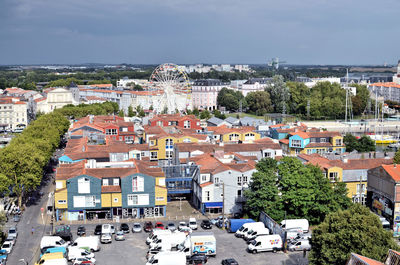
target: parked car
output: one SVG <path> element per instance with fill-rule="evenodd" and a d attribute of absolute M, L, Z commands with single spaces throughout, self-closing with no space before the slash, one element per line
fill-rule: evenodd
<path fill-rule="evenodd" d="M 88 261 L 94 264 L 95 264 L 95 261 L 97 261 L 93 258 L 82 257 L 75 259 L 73 263 L 73 265 L 89 264 L 88 263 L 84 263 L 82 262 L 86 262 Z"/>
<path fill-rule="evenodd" d="M 101 235 L 102 227 L 102 225 L 96 225 L 94 232 L 94 235 Z"/>
<path fill-rule="evenodd" d="M 14 246 L 16 239 L 16 238 L 12 236 L 8 236 L 5 241 L 8 241 L 13 243 Z"/>
<path fill-rule="evenodd" d="M 13 247 L 13 243 L 10 241 L 5 241 L 2 246 L 1 249 L 6 251 L 7 254 L 11 253 Z"/>
<path fill-rule="evenodd" d="M 86 228 L 83 226 L 79 226 L 77 229 L 77 234 L 78 236 L 82 236 L 86 235 Z"/>
<path fill-rule="evenodd" d="M 202 221 L 200 226 L 204 229 L 212 229 L 212 225 L 210 221 L 208 220 L 204 220 Z"/>
<path fill-rule="evenodd" d="M 7 255 L 1 255 L 0 258 L 0 265 L 6 265 Z"/>
<path fill-rule="evenodd" d="M 147 221 L 146 223 L 145 221 L 144 227 L 144 231 L 147 232 L 151 232 L 153 229 L 153 225 L 151 221 Z"/>
<path fill-rule="evenodd" d="M 221 264 L 224 265 L 239 265 L 239 264 L 236 260 L 232 258 L 230 258 L 222 260 Z"/>
<path fill-rule="evenodd" d="M 129 233 L 130 231 L 129 232 L 129 228 L 128 224 L 124 223 L 123 222 L 120 226 L 120 231 L 123 231 L 125 233 Z"/>
<path fill-rule="evenodd" d="M 164 230 L 165 228 L 163 223 L 162 222 L 158 222 L 155 224 L 155 228 Z"/>
<path fill-rule="evenodd" d="M 181 231 L 182 228 L 184 228 L 188 227 L 186 223 L 187 222 L 182 222 L 184 221 L 180 222 L 178 226 L 178 230 Z"/>
<path fill-rule="evenodd" d="M 208 259 L 209 258 L 205 255 L 200 254 L 196 254 L 194 255 L 193 255 L 188 259 L 188 263 L 191 264 L 203 264 L 207 263 Z"/>
<path fill-rule="evenodd" d="M 132 227 L 132 232 L 137 233 L 141 232 L 142 231 L 142 227 L 140 223 L 134 223 Z"/>
<path fill-rule="evenodd" d="M 118 231 L 115 235 L 115 240 L 118 241 L 123 241 L 125 240 L 125 236 L 123 235 L 126 234 L 122 231 Z"/>
<path fill-rule="evenodd" d="M 192 233 L 192 229 L 189 227 L 183 227 L 178 231 L 183 232 L 187 235 L 191 234 Z"/>
<path fill-rule="evenodd" d="M 9 227 L 8 233 L 8 237 L 18 238 L 17 237 L 18 233 L 16 227 L 11 227 L 10 229 Z"/>
<path fill-rule="evenodd" d="M 174 223 L 168 223 L 168 226 L 167 224 L 166 229 L 171 230 L 169 231 L 174 232 L 176 229 L 176 227 Z"/>
<path fill-rule="evenodd" d="M 102 234 L 100 239 L 101 243 L 111 243 L 112 241 L 112 234 L 110 233 L 104 233 Z"/>
<path fill-rule="evenodd" d="M 198 229 L 197 222 L 195 218 L 189 218 L 189 225 L 188 225 L 192 230 L 196 230 Z"/>

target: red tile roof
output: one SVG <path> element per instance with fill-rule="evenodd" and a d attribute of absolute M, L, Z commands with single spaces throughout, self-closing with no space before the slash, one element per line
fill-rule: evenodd
<path fill-rule="evenodd" d="M 200 184 L 201 189 L 202 188 L 206 186 L 208 186 L 214 183 L 212 182 L 205 182 L 207 183 Z"/>
<path fill-rule="evenodd" d="M 397 182 L 400 181 L 400 167 L 397 165 L 392 164 L 390 165 L 382 165 L 383 169 L 391 176 L 393 180 Z"/>
<path fill-rule="evenodd" d="M 121 192 L 121 188 L 120 186 L 116 186 L 113 185 L 109 186 L 102 186 L 101 188 L 101 192 L 104 193 L 119 193 Z"/>
<path fill-rule="evenodd" d="M 354 253 L 350 254 L 352 255 L 356 258 L 364 262 L 365 265 L 384 265 L 384 263 L 371 259 L 367 257 L 362 256 Z M 354 264 L 356 264 L 355 262 Z"/>
<path fill-rule="evenodd" d="M 296 135 L 304 139 L 310 138 L 308 134 L 306 132 L 296 131 L 298 132 L 293 132 L 289 134 L 293 136 Z"/>
<path fill-rule="evenodd" d="M 400 88 L 400 84 L 398 84 L 394 82 L 380 82 L 376 83 L 373 83 L 368 86 L 376 86 L 389 87 Z"/>

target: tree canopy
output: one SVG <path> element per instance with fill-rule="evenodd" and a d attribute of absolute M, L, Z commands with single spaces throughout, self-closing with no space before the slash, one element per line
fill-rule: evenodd
<path fill-rule="evenodd" d="M 251 114 L 259 115 L 261 116 L 265 114 L 273 111 L 273 105 L 272 107 L 270 96 L 268 92 L 264 91 L 255 91 L 257 92 L 252 92 L 248 93 L 246 97 L 246 101 L 248 106 L 248 112 L 253 113 Z"/>
<path fill-rule="evenodd" d="M 353 204 L 348 210 L 341 210 L 328 214 L 323 222 L 314 229 L 310 243 L 312 248 L 309 257 L 309 264 L 314 265 L 346 264 L 346 263 L 352 252 L 377 260 L 383 261 L 389 249 L 399 250 L 398 246 L 394 241 L 391 233 L 383 229 L 382 224 L 377 216 L 371 213 L 369 209 L 359 204 Z"/>
<path fill-rule="evenodd" d="M 274 159 L 263 159 L 257 165 L 257 172 L 253 174 L 251 183 L 249 189 L 244 193 L 247 199 L 245 208 L 250 216 L 257 218 L 261 210 L 264 211 L 274 219 L 280 221 L 286 216 L 288 219 L 293 218 L 306 218 L 313 224 L 317 224 L 321 222 L 327 214 L 333 211 L 346 208 L 352 203 L 347 196 L 347 189 L 344 183 L 332 183 L 323 175 L 321 169 L 312 165 L 303 165 L 297 158 L 289 157 L 283 157 L 278 165 Z"/>
<path fill-rule="evenodd" d="M 346 146 L 346 150 L 347 152 L 351 152 L 355 150 L 359 152 L 368 152 L 375 151 L 376 147 L 375 143 L 370 137 L 365 135 L 358 139 L 354 136 L 350 134 L 346 134 L 343 139 L 344 143 Z"/>
<path fill-rule="evenodd" d="M 240 102 L 242 102 L 242 107 L 246 106 L 243 94 L 239 91 L 235 91 L 224 87 L 219 92 L 217 98 L 217 105 L 226 108 L 226 110 L 230 111 L 234 111 L 234 112 L 239 110 Z"/>
<path fill-rule="evenodd" d="M 288 102 L 290 99 L 290 95 L 289 88 L 287 87 L 285 82 L 283 76 L 279 75 L 275 75 L 272 80 L 268 85 L 265 90 L 270 93 L 269 94 L 273 105 L 274 112 L 278 113 L 282 113 L 283 112 L 288 113 L 289 111 L 288 106 Z"/>

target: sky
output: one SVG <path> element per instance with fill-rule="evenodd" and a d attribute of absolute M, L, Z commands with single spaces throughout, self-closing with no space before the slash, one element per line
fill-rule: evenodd
<path fill-rule="evenodd" d="M 0 0 L 0 65 L 9 64 L 63 64 L 102 63 L 159 64 L 168 62 L 180 64 L 203 63 L 265 63 L 275 56 L 290 64 L 381 64 L 385 63 L 394 64 L 400 59 L 400 38 L 399 19 L 400 1 L 396 0 L 206 0 Z"/>

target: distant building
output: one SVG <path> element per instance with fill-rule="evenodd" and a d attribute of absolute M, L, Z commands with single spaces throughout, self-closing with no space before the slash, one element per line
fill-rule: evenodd
<path fill-rule="evenodd" d="M 25 102 L 19 100 L 19 98 L 9 97 L 0 98 L 0 123 L 2 128 L 10 129 L 14 130 L 17 128 L 23 128 L 27 126 L 28 122 L 28 104 Z"/>
<path fill-rule="evenodd" d="M 217 97 L 220 90 L 224 87 L 229 87 L 230 83 L 228 82 L 223 82 L 219 80 L 215 79 L 208 79 L 204 80 L 197 80 L 193 82 L 192 89 L 192 96 L 193 108 L 208 110 L 213 110 L 217 109 Z"/>
<path fill-rule="evenodd" d="M 264 91 L 267 86 L 272 80 L 272 78 L 252 78 L 243 83 L 240 91 L 242 92 L 243 96 L 247 96 L 248 93 L 253 92 L 260 91 Z"/>
<path fill-rule="evenodd" d="M 397 68 L 397 74 L 393 76 L 393 82 L 381 82 L 373 83 L 368 86 L 369 89 L 372 94 L 377 96 L 378 97 L 383 97 L 384 100 L 389 100 L 397 102 L 400 102 L 400 60 L 399 60 Z"/>

